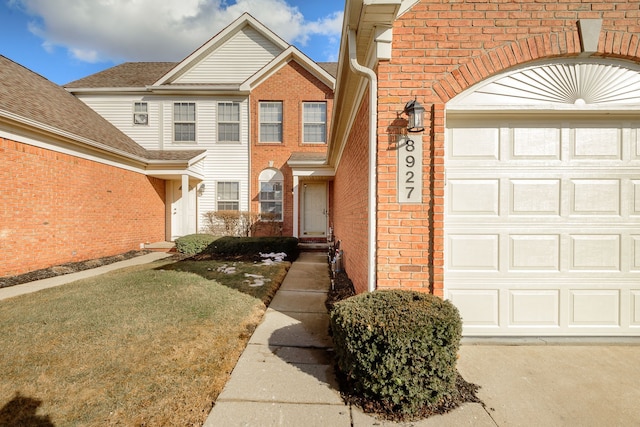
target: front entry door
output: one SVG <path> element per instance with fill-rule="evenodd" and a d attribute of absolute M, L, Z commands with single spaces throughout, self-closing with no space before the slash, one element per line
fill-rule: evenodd
<path fill-rule="evenodd" d="M 303 216 L 302 232 L 303 237 L 322 237 L 326 236 L 327 218 L 327 198 L 326 183 L 322 182 L 320 183 L 308 183 L 303 185 Z"/>
<path fill-rule="evenodd" d="M 170 195 L 169 200 L 171 200 L 170 211 L 169 210 L 171 230 L 169 234 L 172 241 L 185 235 L 195 233 L 195 192 L 193 188 L 189 188 L 188 200 L 183 200 L 182 193 L 182 185 L 181 181 L 172 181 L 168 187 Z M 188 204 L 188 213 L 185 218 L 184 202 Z"/>

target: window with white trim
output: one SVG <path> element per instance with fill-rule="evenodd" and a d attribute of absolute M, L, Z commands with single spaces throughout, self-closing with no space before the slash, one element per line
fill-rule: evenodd
<path fill-rule="evenodd" d="M 327 143 L 326 134 L 327 122 L 326 103 L 324 102 L 303 102 L 303 143 Z"/>
<path fill-rule="evenodd" d="M 135 102 L 133 110 L 133 125 L 148 125 L 148 106 L 147 102 Z"/>
<path fill-rule="evenodd" d="M 259 102 L 259 114 L 260 128 L 259 130 L 260 142 L 282 142 L 282 130 L 283 110 L 283 106 L 282 102 Z"/>
<path fill-rule="evenodd" d="M 196 142 L 196 104 L 189 102 L 176 102 L 174 105 L 174 118 L 173 122 L 174 128 L 174 142 Z"/>
<path fill-rule="evenodd" d="M 238 211 L 239 209 L 239 182 L 217 182 L 217 211 L 231 210 Z"/>
<path fill-rule="evenodd" d="M 217 118 L 218 138 L 218 142 L 240 142 L 240 104 L 237 102 L 219 102 L 217 108 Z"/>
<path fill-rule="evenodd" d="M 259 178 L 260 189 L 259 198 L 261 219 L 273 221 L 282 221 L 283 217 L 282 213 L 283 209 L 283 174 L 279 171 L 275 169 L 265 169 L 260 173 Z"/>

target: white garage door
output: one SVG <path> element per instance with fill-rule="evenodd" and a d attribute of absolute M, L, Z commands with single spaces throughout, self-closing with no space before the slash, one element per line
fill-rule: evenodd
<path fill-rule="evenodd" d="M 446 179 L 445 196 L 445 296 L 459 308 L 463 319 L 465 335 L 640 335 L 640 123 L 625 119 L 594 120 L 567 116 L 565 120 L 547 115 L 545 119 L 487 119 L 448 117 L 445 156 Z"/>

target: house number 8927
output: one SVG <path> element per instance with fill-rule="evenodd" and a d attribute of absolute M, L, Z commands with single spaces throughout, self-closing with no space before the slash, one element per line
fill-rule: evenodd
<path fill-rule="evenodd" d="M 410 136 L 402 136 L 399 141 L 398 146 L 398 177 L 397 181 L 398 185 L 398 203 L 422 203 L 422 135 L 412 135 Z"/>

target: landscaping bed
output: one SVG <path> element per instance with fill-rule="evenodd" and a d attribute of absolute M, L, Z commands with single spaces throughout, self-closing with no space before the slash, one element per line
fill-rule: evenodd
<path fill-rule="evenodd" d="M 0 288 L 12 286 L 30 282 L 68 274 L 95 268 L 102 266 L 129 259 L 152 252 L 148 250 L 135 250 L 121 254 L 94 259 L 77 262 L 72 262 L 54 266 L 48 268 L 31 271 L 20 275 L 0 277 Z"/>

